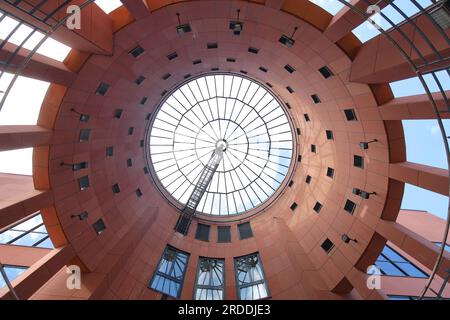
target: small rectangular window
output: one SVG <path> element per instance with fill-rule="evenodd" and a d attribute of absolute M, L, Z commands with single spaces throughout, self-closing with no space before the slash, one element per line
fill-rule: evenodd
<path fill-rule="evenodd" d="M 178 56 L 177 52 L 174 52 L 168 55 L 167 56 L 168 60 L 172 60 L 178 57 Z"/>
<path fill-rule="evenodd" d="M 314 104 L 317 104 L 321 102 L 321 101 L 318 95 L 317 94 L 313 94 L 312 96 L 311 94 L 312 101 L 313 99 Z"/>
<path fill-rule="evenodd" d="M 172 76 L 170 75 L 172 74 L 168 73 L 166 74 L 161 78 L 164 80 L 166 80 L 170 78 Z"/>
<path fill-rule="evenodd" d="M 130 51 L 129 50 L 129 54 L 133 56 L 135 58 L 136 58 L 141 55 L 141 54 L 145 52 L 145 51 L 142 47 L 138 45 L 138 46 L 134 48 Z"/>
<path fill-rule="evenodd" d="M 146 103 L 146 102 L 148 98 L 145 96 L 141 99 L 140 104 L 143 105 Z"/>
<path fill-rule="evenodd" d="M 91 129 L 81 129 L 80 132 L 79 137 L 79 141 L 82 142 L 88 141 L 90 136 Z"/>
<path fill-rule="evenodd" d="M 137 197 L 141 197 L 143 195 L 142 191 L 138 188 L 138 190 L 137 188 L 135 192 Z"/>
<path fill-rule="evenodd" d="M 132 159 L 130 158 L 128 159 L 127 160 L 127 167 L 132 167 Z"/>
<path fill-rule="evenodd" d="M 291 107 L 289 103 L 285 103 L 286 107 L 289 109 L 291 109 Z"/>
<path fill-rule="evenodd" d="M 104 219 L 99 219 L 92 225 L 94 229 L 98 236 L 99 235 L 106 229 L 106 226 L 103 220 Z"/>
<path fill-rule="evenodd" d="M 112 192 L 115 194 L 120 193 L 120 188 L 118 184 L 114 184 L 112 187 Z"/>
<path fill-rule="evenodd" d="M 195 237 L 198 240 L 209 242 L 209 240 L 210 226 L 208 225 L 198 223 L 197 226 Z"/>
<path fill-rule="evenodd" d="M 329 130 L 326 130 L 326 138 L 329 140 L 334 140 L 334 138 L 333 131 Z"/>
<path fill-rule="evenodd" d="M 215 68 L 211 68 L 211 71 L 219 71 L 219 68 L 217 67 L 213 67 Z"/>
<path fill-rule="evenodd" d="M 231 227 L 229 226 L 219 226 L 217 227 L 218 235 L 218 243 L 227 243 L 231 242 Z"/>
<path fill-rule="evenodd" d="M 208 43 L 207 46 L 208 49 L 217 49 L 218 47 L 218 43 L 214 42 L 215 43 Z"/>
<path fill-rule="evenodd" d="M 310 121 L 310 118 L 308 114 L 304 114 L 305 121 L 308 122 Z"/>
<path fill-rule="evenodd" d="M 345 108 L 344 113 L 346 117 L 347 121 L 356 121 L 357 119 L 356 113 L 355 113 L 354 109 L 346 109 Z"/>
<path fill-rule="evenodd" d="M 327 253 L 329 253 L 332 249 L 334 246 L 333 242 L 329 239 L 327 238 L 322 244 L 321 246 L 323 250 Z"/>
<path fill-rule="evenodd" d="M 300 155 L 298 155 L 297 160 L 299 162 L 303 161 L 302 160 L 302 156 Z"/>
<path fill-rule="evenodd" d="M 245 74 L 249 73 L 248 72 L 244 70 L 240 70 L 240 73 Z"/>
<path fill-rule="evenodd" d="M 167 246 L 162 255 L 159 263 L 150 282 L 149 287 L 154 290 L 172 297 L 178 299 L 180 296 L 189 259 L 189 254 L 169 246 Z"/>
<path fill-rule="evenodd" d="M 106 156 L 111 157 L 113 156 L 113 147 L 111 146 L 109 147 L 107 147 L 106 150 Z"/>
<path fill-rule="evenodd" d="M 239 233 L 240 239 L 241 240 L 247 239 L 248 238 L 253 237 L 253 235 L 251 227 L 250 222 L 246 222 L 246 223 L 239 224 L 237 225 Z"/>
<path fill-rule="evenodd" d="M 148 113 L 146 116 L 145 120 L 150 120 L 152 113 Z"/>
<path fill-rule="evenodd" d="M 132 135 L 134 131 L 134 127 L 129 127 L 128 131 L 128 135 Z"/>
<path fill-rule="evenodd" d="M 318 70 L 325 79 L 330 78 L 328 77 L 334 76 L 333 72 L 326 66 L 323 67 Z"/>
<path fill-rule="evenodd" d="M 79 190 L 82 191 L 86 189 L 90 186 L 89 179 L 89 177 L 87 176 L 83 176 L 78 179 Z"/>
<path fill-rule="evenodd" d="M 292 187 L 294 183 L 294 182 L 295 181 L 291 180 L 288 185 L 290 187 Z"/>
<path fill-rule="evenodd" d="M 317 213 L 319 213 L 321 210 L 323 206 L 320 202 L 316 202 L 316 203 L 313 208 L 313 210 Z"/>
<path fill-rule="evenodd" d="M 72 165 L 72 169 L 73 171 L 77 171 L 88 168 L 88 162 L 79 162 L 81 163 L 76 163 Z"/>
<path fill-rule="evenodd" d="M 311 152 L 316 153 L 317 150 L 316 145 L 312 144 L 311 147 Z"/>
<path fill-rule="evenodd" d="M 101 82 L 98 87 L 96 91 L 96 95 L 99 95 L 104 96 L 107 92 L 110 86 L 109 84 Z"/>
<path fill-rule="evenodd" d="M 249 47 L 248 50 L 248 52 L 255 54 L 258 54 L 259 53 L 259 49 L 253 47 Z"/>
<path fill-rule="evenodd" d="M 335 177 L 334 176 L 334 169 L 329 167 L 327 169 L 327 176 L 331 178 Z"/>
<path fill-rule="evenodd" d="M 301 135 L 301 129 L 300 128 L 296 128 L 296 131 L 297 135 Z"/>
<path fill-rule="evenodd" d="M 193 75 L 189 74 L 186 74 L 184 77 L 184 79 L 187 79 L 191 77 Z"/>
<path fill-rule="evenodd" d="M 305 182 L 308 184 L 310 184 L 312 180 L 312 177 L 309 175 L 307 175 Z"/>
<path fill-rule="evenodd" d="M 143 168 L 144 174 L 148 174 L 149 172 L 147 167 L 145 167 Z"/>
<path fill-rule="evenodd" d="M 273 87 L 271 83 L 267 82 L 266 81 L 266 85 L 271 88 Z"/>
<path fill-rule="evenodd" d="M 227 58 L 226 61 L 228 62 L 235 63 L 236 61 L 236 59 L 234 58 Z"/>
<path fill-rule="evenodd" d="M 364 158 L 360 156 L 356 155 L 354 155 L 354 166 L 362 169 L 364 168 Z"/>
<path fill-rule="evenodd" d="M 295 202 L 293 202 L 290 207 L 290 208 L 293 212 L 298 206 L 299 205 Z"/>
<path fill-rule="evenodd" d="M 161 95 L 162 97 L 166 95 L 167 91 L 168 90 L 163 90 L 161 93 Z"/>
<path fill-rule="evenodd" d="M 140 140 L 140 146 L 141 148 L 144 147 L 144 140 Z"/>
<path fill-rule="evenodd" d="M 259 66 L 259 70 L 263 72 L 268 72 L 268 69 L 264 67 L 261 66 L 260 68 Z"/>
<path fill-rule="evenodd" d="M 120 119 L 123 112 L 123 109 L 116 109 L 114 113 L 114 118 Z"/>
<path fill-rule="evenodd" d="M 196 65 L 202 63 L 202 60 L 200 59 L 195 59 L 197 60 L 193 60 L 193 64 Z"/>
<path fill-rule="evenodd" d="M 295 68 L 294 68 L 288 64 L 284 66 L 285 70 L 292 74 L 293 73 L 296 71 Z"/>
<path fill-rule="evenodd" d="M 140 85 L 146 78 L 144 76 L 140 76 L 135 80 L 135 84 Z"/>
<path fill-rule="evenodd" d="M 285 88 L 289 91 L 288 92 L 292 94 L 293 92 L 294 94 L 294 90 L 289 86 L 288 86 Z"/>
<path fill-rule="evenodd" d="M 356 207 L 356 204 L 350 200 L 347 199 L 346 204 L 345 202 L 344 210 L 351 214 L 353 214 Z"/>

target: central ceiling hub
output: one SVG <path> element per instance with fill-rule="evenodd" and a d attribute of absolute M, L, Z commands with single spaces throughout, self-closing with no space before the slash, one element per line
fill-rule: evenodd
<path fill-rule="evenodd" d="M 216 149 L 217 149 L 221 150 L 220 149 L 224 152 L 227 150 L 228 146 L 228 144 L 226 140 L 225 139 L 221 139 L 216 142 Z"/>

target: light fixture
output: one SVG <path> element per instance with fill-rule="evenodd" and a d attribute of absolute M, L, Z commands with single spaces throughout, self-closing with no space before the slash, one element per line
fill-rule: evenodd
<path fill-rule="evenodd" d="M 369 199 L 371 195 L 376 195 L 376 192 L 369 192 L 362 190 L 358 188 L 353 188 L 352 193 L 353 191 L 353 194 L 357 195 L 364 199 Z"/>
<path fill-rule="evenodd" d="M 443 30 L 447 30 L 450 26 L 450 1 L 448 0 L 441 3 L 433 8 L 430 9 L 429 13 L 430 15 L 433 19 Z"/>
<path fill-rule="evenodd" d="M 180 13 L 175 14 L 177 15 L 178 21 L 178 25 L 176 29 L 178 34 L 180 35 L 184 35 L 184 34 L 192 31 L 190 24 L 186 23 L 187 24 L 181 24 L 180 15 Z"/>
<path fill-rule="evenodd" d="M 80 221 L 85 220 L 89 217 L 87 216 L 89 216 L 87 211 L 85 211 L 81 213 L 76 215 L 71 215 L 71 219 L 72 218 L 78 217 Z"/>
<path fill-rule="evenodd" d="M 239 21 L 240 13 L 240 9 L 238 9 L 237 12 L 237 20 L 235 21 L 230 21 L 229 26 L 230 30 L 233 30 L 233 34 L 236 35 L 240 35 L 240 34 L 243 29 L 243 22 L 241 22 Z"/>
<path fill-rule="evenodd" d="M 290 37 L 286 35 L 282 35 L 279 40 L 279 42 L 285 45 L 289 48 L 293 47 L 294 43 L 295 45 L 295 40 L 293 38 L 295 34 L 298 29 L 298 27 L 295 27 L 293 32 L 291 36 Z"/>
<path fill-rule="evenodd" d="M 90 116 L 86 114 L 83 114 L 77 111 L 76 109 L 72 108 L 71 107 L 70 111 L 80 116 L 79 119 L 79 121 L 84 122 L 88 122 L 90 118 Z"/>
<path fill-rule="evenodd" d="M 341 238 L 343 242 L 347 244 L 351 242 L 352 241 L 354 241 L 356 243 L 358 242 L 357 239 L 353 239 L 351 238 L 346 234 L 342 234 Z"/>
<path fill-rule="evenodd" d="M 373 139 L 373 140 L 366 142 L 360 142 L 359 145 L 362 150 L 367 150 L 369 148 L 369 144 L 374 142 L 378 142 L 378 140 L 377 139 Z"/>

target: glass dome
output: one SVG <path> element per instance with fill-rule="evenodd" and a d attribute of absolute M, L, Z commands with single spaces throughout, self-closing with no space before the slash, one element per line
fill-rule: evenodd
<path fill-rule="evenodd" d="M 148 132 L 149 161 L 160 184 L 175 201 L 182 205 L 186 204 L 202 172 L 218 145 L 224 150 L 222 159 L 212 179 L 198 205 L 197 212 L 210 215 L 223 216 L 241 214 L 258 207 L 269 199 L 283 183 L 291 165 L 294 143 L 291 124 L 283 107 L 273 93 L 256 81 L 236 74 L 209 74 L 190 80 L 179 87 L 164 100 L 157 111 Z"/>

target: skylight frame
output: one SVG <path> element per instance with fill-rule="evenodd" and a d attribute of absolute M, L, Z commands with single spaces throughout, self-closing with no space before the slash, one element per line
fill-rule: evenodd
<path fill-rule="evenodd" d="M 268 206 L 279 196 L 286 186 L 292 175 L 296 162 L 291 159 L 296 158 L 296 137 L 293 133 L 293 123 L 286 107 L 281 101 L 279 97 L 265 85 L 253 79 L 241 74 L 226 72 L 208 72 L 189 79 L 173 88 L 165 97 L 161 102 L 157 109 L 158 111 L 153 113 L 152 118 L 149 122 L 146 131 L 145 153 L 147 162 L 148 162 L 152 178 L 162 195 L 174 206 L 180 210 L 184 208 L 185 204 L 182 200 L 186 200 L 192 191 L 193 185 L 192 181 L 196 182 L 199 177 L 189 179 L 190 187 L 186 182 L 187 180 L 185 175 L 179 173 L 179 167 L 185 168 L 176 164 L 174 153 L 170 152 L 170 148 L 164 151 L 167 155 L 167 157 L 162 156 L 153 150 L 150 144 L 155 145 L 151 140 L 154 132 L 163 133 L 159 136 L 160 142 L 177 141 L 173 132 L 178 127 L 189 133 L 186 124 L 182 125 L 175 124 L 174 116 L 181 118 L 181 115 L 187 113 L 193 109 L 192 104 L 199 109 L 198 114 L 202 113 L 198 107 L 195 99 L 195 95 L 203 97 L 199 87 L 193 90 L 187 85 L 202 82 L 206 82 L 207 77 L 212 77 L 209 81 L 214 80 L 214 77 L 222 77 L 221 88 L 218 97 L 211 97 L 205 90 L 205 99 L 199 102 L 207 105 L 207 100 L 230 99 L 230 95 L 238 96 L 241 101 L 237 100 L 233 102 L 242 104 L 242 99 L 251 100 L 256 96 L 245 97 L 244 94 L 248 91 L 255 93 L 259 90 L 265 90 L 258 93 L 264 92 L 272 97 L 271 103 L 277 106 L 272 109 L 278 109 L 282 110 L 284 117 L 287 121 L 280 126 L 276 122 L 280 121 L 280 117 L 271 116 L 270 122 L 274 125 L 270 128 L 288 129 L 285 131 L 281 130 L 271 133 L 273 144 L 272 151 L 283 143 L 289 144 L 289 150 L 281 150 L 279 155 L 275 159 L 272 153 L 270 160 L 283 161 L 280 168 L 267 161 L 273 167 L 261 166 L 258 169 L 264 168 L 264 172 L 259 174 L 256 178 L 251 181 L 253 190 L 245 194 L 244 192 L 235 192 L 243 189 L 234 190 L 226 189 L 221 191 L 217 188 L 219 179 L 224 183 L 233 179 L 239 179 L 239 175 L 235 173 L 229 175 L 224 173 L 224 165 L 217 170 L 221 172 L 220 177 L 214 177 L 212 182 L 199 204 L 197 213 L 208 219 L 221 218 L 231 218 L 244 215 L 248 216 L 256 214 Z M 266 173 L 272 168 L 283 169 L 281 176 L 277 176 L 278 180 L 276 185 L 271 189 L 268 183 L 263 182 L 262 176 L 266 179 L 271 179 L 270 184 L 276 180 Z M 160 181 L 168 177 L 157 173 L 166 169 L 173 175 L 173 180 L 168 183 L 164 184 Z M 177 108 L 185 112 L 180 113 L 175 110 L 168 111 L 166 102 L 177 104 Z M 184 194 L 180 194 L 171 195 L 178 189 L 166 189 L 166 186 L 171 187 L 171 182 L 178 188 L 183 188 Z M 177 98 L 184 101 L 190 109 L 183 108 L 172 96 L 177 94 Z M 230 83 L 230 79 L 237 79 L 238 83 L 226 87 L 226 91 L 223 95 L 223 91 L 226 82 Z M 161 109 L 166 115 L 166 122 L 162 122 L 158 117 Z M 244 81 L 246 81 L 246 92 L 238 92 L 237 90 Z M 288 142 L 284 141 L 278 142 L 273 139 L 282 140 L 283 134 L 286 136 L 291 135 Z M 192 166 L 192 169 L 198 174 L 202 169 Z M 264 197 L 259 196 L 257 200 L 255 194 L 264 194 Z M 259 185 L 255 187 L 254 180 L 258 180 Z M 268 112 L 264 116 L 271 113 L 271 109 L 267 108 Z M 185 180 L 182 182 L 178 181 L 181 176 Z M 269 141 L 259 141 L 261 145 Z M 215 183 L 216 188 L 212 189 L 211 186 Z M 194 120 L 199 123 L 199 116 Z M 160 166 L 166 161 L 167 166 Z M 241 171 L 240 176 L 246 176 Z M 184 94 L 180 89 L 184 87 Z M 225 105 L 231 101 L 224 101 Z M 287 152 L 287 157 L 283 154 L 283 152 Z M 243 202 L 247 200 L 247 207 Z M 256 137 L 253 143 L 257 143 Z M 249 89 L 251 85 L 255 88 Z M 207 158 L 204 153 L 202 157 Z M 210 91 L 215 95 L 214 90 Z M 233 193 L 233 196 L 226 196 Z M 191 104 L 187 103 L 191 99 Z M 168 132 L 167 128 L 172 128 Z"/>

